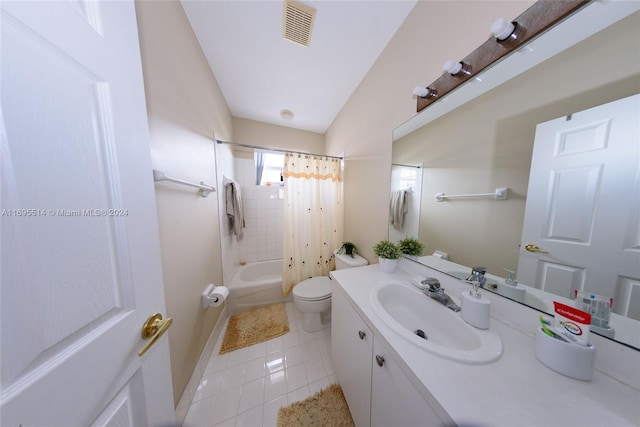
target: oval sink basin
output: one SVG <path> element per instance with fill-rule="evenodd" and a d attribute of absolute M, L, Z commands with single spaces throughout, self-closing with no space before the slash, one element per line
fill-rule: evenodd
<path fill-rule="evenodd" d="M 455 361 L 470 364 L 481 364 L 490 363 L 500 358 L 502 354 L 502 342 L 499 336 L 494 331 L 478 329 L 466 323 L 461 317 L 460 312 L 455 312 L 427 296 L 420 291 L 400 284 L 388 284 L 380 287 L 372 292 L 371 302 L 375 311 L 386 324 L 398 334 L 413 344 L 434 354 Z"/>

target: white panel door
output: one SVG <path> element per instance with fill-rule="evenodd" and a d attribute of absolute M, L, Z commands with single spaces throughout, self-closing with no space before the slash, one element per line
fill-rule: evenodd
<path fill-rule="evenodd" d="M 537 125 L 518 268 L 518 281 L 567 298 L 574 298 L 574 290 L 583 290 L 614 298 L 614 310 L 623 314 L 627 307 L 640 304 L 640 297 L 634 303 L 631 299 L 640 284 L 640 94 Z M 524 248 L 531 243 L 546 252 L 530 252 Z"/>
<path fill-rule="evenodd" d="M 163 337 L 142 358 L 137 353 L 146 342 L 140 337 L 143 321 L 153 313 L 165 311 L 147 121 L 134 2 L 130 1 L 77 1 L 53 2 L 3 1 L 1 5 L 2 46 L 1 153 L 1 312 L 0 339 L 1 371 L 0 424 L 8 426 L 167 425 L 175 423 L 167 339 Z"/>

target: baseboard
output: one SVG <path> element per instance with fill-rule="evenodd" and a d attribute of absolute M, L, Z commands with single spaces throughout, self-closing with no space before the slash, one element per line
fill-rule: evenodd
<path fill-rule="evenodd" d="M 228 313 L 227 303 L 221 313 L 217 320 L 215 325 L 201 354 L 190 379 L 176 407 L 176 417 L 179 425 L 182 425 L 186 416 L 202 376 L 205 371 L 219 337 L 223 330 L 225 325 Z"/>

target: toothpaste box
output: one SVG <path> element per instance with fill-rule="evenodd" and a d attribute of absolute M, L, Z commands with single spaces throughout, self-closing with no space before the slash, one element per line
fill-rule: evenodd
<path fill-rule="evenodd" d="M 588 345 L 588 341 L 591 321 L 591 315 L 588 313 L 570 306 L 554 301 L 554 308 L 555 314 L 553 327 L 554 331 L 566 339 L 570 342 L 586 346 Z"/>

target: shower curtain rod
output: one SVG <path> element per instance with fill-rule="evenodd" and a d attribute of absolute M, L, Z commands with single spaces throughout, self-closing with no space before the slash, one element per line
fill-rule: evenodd
<path fill-rule="evenodd" d="M 292 153 L 304 155 L 323 157 L 332 158 L 336 159 L 343 160 L 343 157 L 341 157 L 326 155 L 310 153 L 302 152 L 291 150 L 282 149 L 267 147 L 262 147 L 232 142 L 223 141 L 215 139 L 216 143 L 221 144 L 227 144 L 234 145 L 246 148 L 251 148 L 261 150 L 275 151 L 276 152 Z"/>

